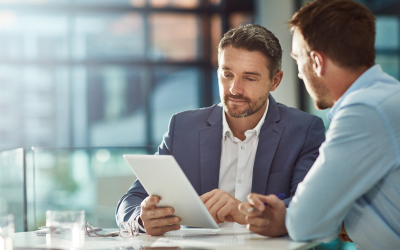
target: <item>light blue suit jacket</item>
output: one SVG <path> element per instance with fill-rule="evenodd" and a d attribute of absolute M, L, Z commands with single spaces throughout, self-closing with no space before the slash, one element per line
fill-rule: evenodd
<path fill-rule="evenodd" d="M 325 130 L 322 120 L 317 117 L 275 102 L 274 98 L 270 95 L 269 100 L 269 108 L 259 135 L 259 141 L 256 154 L 253 171 L 252 192 L 262 194 L 285 194 L 284 201 L 287 207 L 298 186 L 304 178 L 318 156 L 318 149 L 325 138 L 324 134 Z M 182 112 L 172 116 L 169 127 L 169 131 L 165 134 L 162 142 L 158 149 L 158 155 L 173 155 L 198 194 L 201 195 L 214 189 L 218 188 L 220 167 L 221 147 L 223 126 L 222 121 L 222 115 L 223 109 L 221 104 L 212 106 L 212 107 Z M 129 220 L 134 210 L 148 195 L 138 179 L 120 200 L 117 207 L 116 214 L 117 223 Z M 136 210 L 134 217 L 141 211 Z"/>

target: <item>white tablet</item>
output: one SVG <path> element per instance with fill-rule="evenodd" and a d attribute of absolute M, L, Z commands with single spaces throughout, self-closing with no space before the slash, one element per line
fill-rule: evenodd
<path fill-rule="evenodd" d="M 124 157 L 143 186 L 149 195 L 156 195 L 162 198 L 157 206 L 162 207 L 170 206 L 174 208 L 175 213 L 181 220 L 179 224 L 193 227 L 212 228 L 219 228 L 211 215 L 206 208 L 195 190 L 172 155 L 124 155 Z"/>

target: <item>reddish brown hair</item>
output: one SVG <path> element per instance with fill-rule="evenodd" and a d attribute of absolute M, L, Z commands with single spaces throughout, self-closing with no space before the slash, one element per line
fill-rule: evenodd
<path fill-rule="evenodd" d="M 375 17 L 370 10 L 360 3 L 350 0 L 317 0 L 307 4 L 298 11 L 292 18 L 289 23 L 292 30 L 298 29 L 303 36 L 308 46 L 309 52 L 314 50 L 319 51 L 325 54 L 337 64 L 342 67 L 353 69 L 357 69 L 364 66 L 370 67 L 374 65 L 375 57 Z"/>

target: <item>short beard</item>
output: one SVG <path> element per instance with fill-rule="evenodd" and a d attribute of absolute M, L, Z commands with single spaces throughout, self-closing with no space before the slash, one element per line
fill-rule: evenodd
<path fill-rule="evenodd" d="M 329 108 L 331 108 L 333 104 L 329 103 L 326 99 L 329 95 L 329 91 L 324 83 L 319 80 L 316 75 L 312 68 L 311 62 L 310 62 L 305 69 L 309 86 L 314 94 L 315 98 L 312 98 L 314 105 L 316 109 L 323 110 Z M 310 96 L 312 96 L 311 93 Z"/>
<path fill-rule="evenodd" d="M 314 104 L 315 107 L 319 110 L 324 110 L 332 107 L 333 106 L 329 104 L 324 100 L 313 100 Z"/>
<path fill-rule="evenodd" d="M 268 93 L 262 97 L 260 97 L 258 101 L 253 101 L 249 98 L 242 95 L 236 95 L 228 94 L 224 96 L 224 104 L 223 102 L 224 111 L 230 116 L 236 118 L 241 118 L 253 115 L 254 114 L 260 110 L 264 105 L 268 99 Z M 250 106 L 245 110 L 241 112 L 233 110 L 229 110 L 227 106 L 227 103 L 229 99 L 233 99 L 240 100 L 247 102 Z"/>

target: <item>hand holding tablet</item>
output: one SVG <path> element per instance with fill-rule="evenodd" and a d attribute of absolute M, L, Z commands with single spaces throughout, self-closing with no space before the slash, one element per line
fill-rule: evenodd
<path fill-rule="evenodd" d="M 213 228 L 219 228 L 217 224 L 201 200 L 191 184 L 172 155 L 124 155 L 124 157 L 143 186 L 146 191 L 149 195 L 141 204 L 142 211 L 141 218 L 148 234 L 156 235 L 160 235 L 168 231 L 180 229 L 176 224 L 194 227 Z M 148 227 L 152 228 L 148 233 Z M 181 219 L 177 222 L 176 218 Z M 174 210 L 172 214 L 170 209 Z M 173 214 L 175 216 L 169 217 Z"/>
<path fill-rule="evenodd" d="M 175 210 L 171 207 L 157 207 L 157 205 L 160 201 L 160 197 L 152 195 L 147 197 L 141 204 L 141 213 L 140 218 L 145 229 L 147 234 L 152 235 L 161 235 L 169 231 L 181 229 L 178 223 L 180 222 L 180 218 L 176 216 L 173 216 Z"/>

